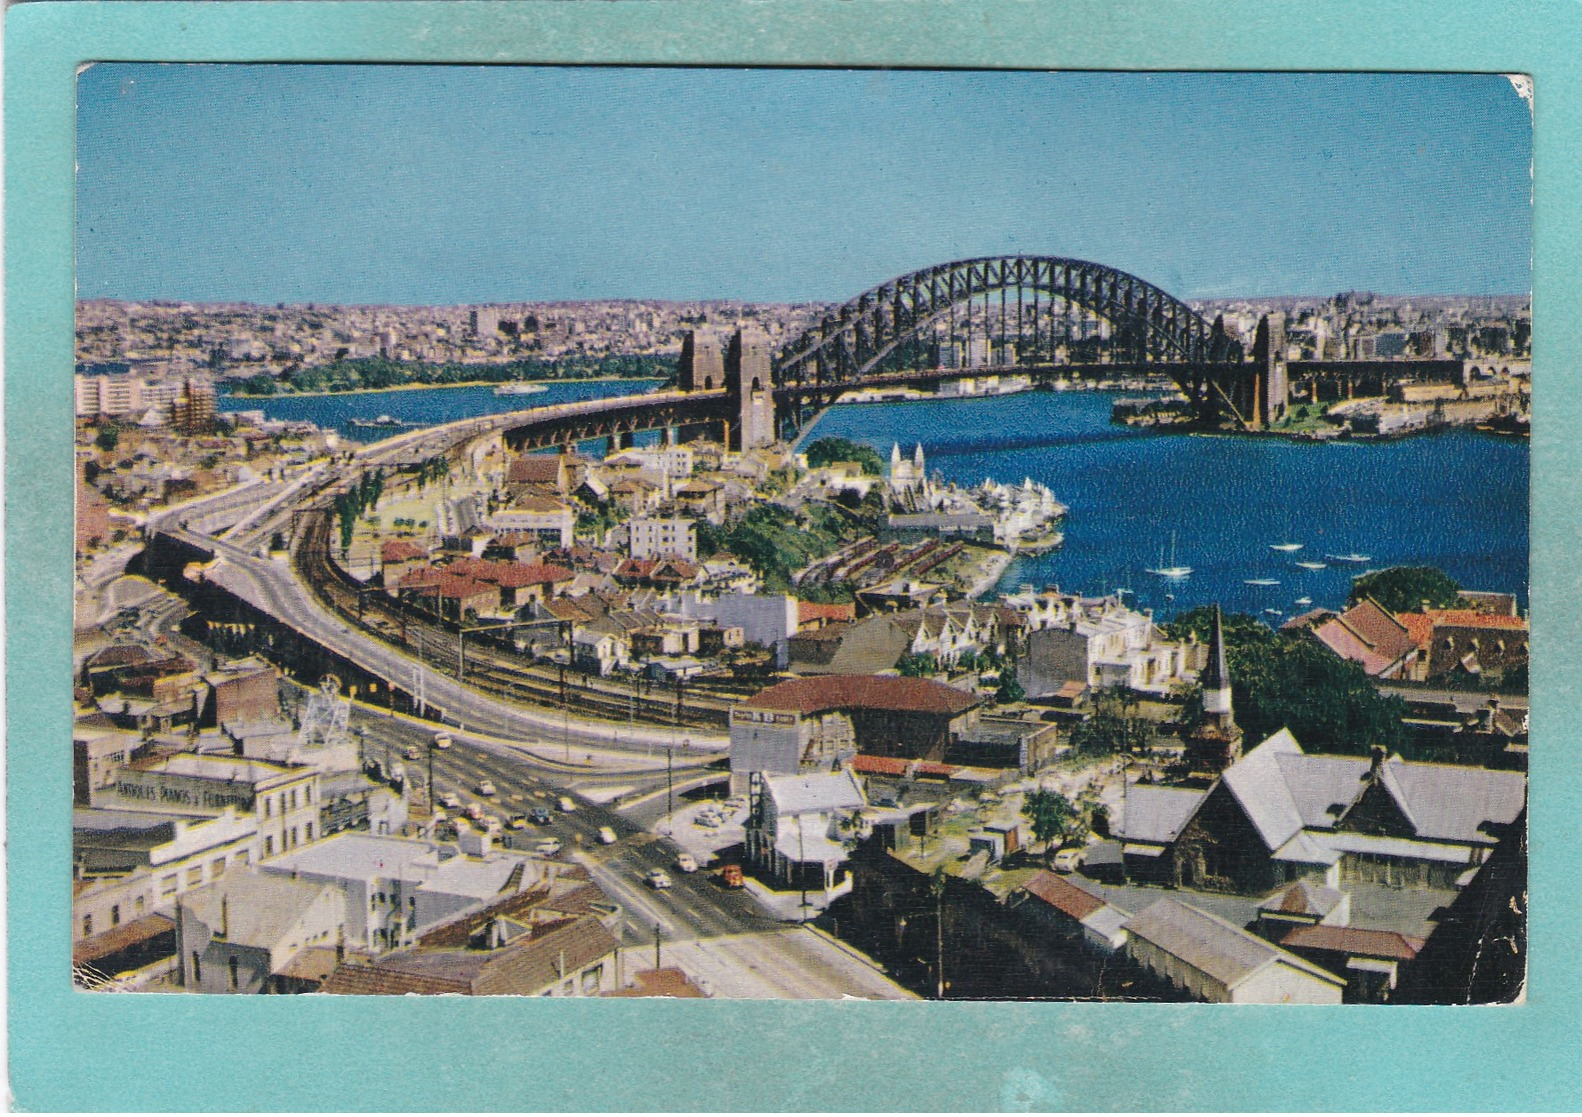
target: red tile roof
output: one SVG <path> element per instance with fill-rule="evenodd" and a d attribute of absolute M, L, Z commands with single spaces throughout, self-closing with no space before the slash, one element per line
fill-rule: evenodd
<path fill-rule="evenodd" d="M 1424 940 L 1405 936 L 1395 932 L 1351 927 L 1340 927 L 1320 924 L 1295 928 L 1280 943 L 1287 949 L 1306 949 L 1338 952 L 1369 957 L 1411 961 L 1424 946 Z"/>
<path fill-rule="evenodd" d="M 1022 885 L 1024 890 L 1075 920 L 1081 921 L 1107 905 L 1103 899 L 1071 883 L 1064 878 L 1048 871 L 1041 870 Z"/>
<path fill-rule="evenodd" d="M 931 680 L 917 678 L 863 675 L 830 675 L 789 680 L 767 688 L 747 700 L 743 705 L 754 708 L 795 711 L 803 715 L 844 708 L 877 709 L 955 716 L 979 705 L 980 699 L 971 693 Z"/>
<path fill-rule="evenodd" d="M 1528 625 L 1527 619 L 1517 616 L 1484 612 L 1474 609 L 1426 610 L 1436 627 L 1445 626 L 1483 628 L 1527 631 Z"/>
<path fill-rule="evenodd" d="M 651 997 L 704 998 L 708 995 L 694 984 L 683 971 L 673 968 L 641 971 L 634 975 L 635 985 L 604 994 L 609 997 Z"/>
<path fill-rule="evenodd" d="M 562 458 L 558 455 L 535 454 L 522 457 L 512 462 L 508 468 L 507 483 L 556 484 L 560 482 L 563 465 Z"/>
<path fill-rule="evenodd" d="M 851 765 L 853 771 L 861 775 L 903 776 L 910 770 L 920 777 L 948 778 L 960 770 L 958 766 L 929 761 L 919 761 L 901 757 L 887 757 L 859 754 L 852 758 Z"/>
<path fill-rule="evenodd" d="M 427 552 L 409 541 L 397 540 L 384 542 L 381 547 L 381 561 L 386 564 L 427 558 Z"/>
<path fill-rule="evenodd" d="M 72 960 L 74 965 L 88 964 L 121 952 L 133 946 L 150 941 L 164 934 L 173 934 L 176 928 L 174 921 L 163 915 L 155 913 L 138 918 L 98 935 L 77 942 L 73 945 Z"/>
<path fill-rule="evenodd" d="M 817 620 L 830 621 L 850 621 L 855 619 L 855 603 L 819 603 L 800 600 L 798 604 L 798 625 Z"/>

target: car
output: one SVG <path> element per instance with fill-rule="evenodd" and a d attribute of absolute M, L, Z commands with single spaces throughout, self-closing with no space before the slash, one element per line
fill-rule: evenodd
<path fill-rule="evenodd" d="M 459 809 L 461 806 L 460 796 L 453 792 L 443 793 L 439 798 L 440 805 L 448 809 Z"/>
<path fill-rule="evenodd" d="M 673 886 L 670 876 L 663 869 L 653 869 L 646 874 L 645 880 L 650 887 L 656 890 L 668 889 Z"/>
<path fill-rule="evenodd" d="M 570 796 L 560 796 L 557 802 L 558 809 L 564 813 L 573 813 L 577 808 L 575 801 Z"/>
<path fill-rule="evenodd" d="M 432 747 L 439 750 L 446 750 L 450 748 L 452 743 L 452 739 L 448 733 L 438 733 L 433 738 L 432 743 Z"/>
<path fill-rule="evenodd" d="M 526 828 L 528 824 L 528 817 L 524 814 L 519 813 L 513 815 L 508 819 L 507 824 L 508 828 L 514 830 L 522 830 Z"/>
<path fill-rule="evenodd" d="M 487 779 L 483 779 L 477 786 L 476 790 L 479 795 L 487 797 L 493 797 L 498 793 L 493 782 Z"/>
<path fill-rule="evenodd" d="M 614 830 L 611 827 L 605 826 L 598 829 L 598 837 L 601 844 L 612 845 L 619 840 Z"/>
<path fill-rule="evenodd" d="M 745 887 L 745 878 L 740 865 L 732 863 L 723 866 L 720 873 L 720 881 L 727 889 L 741 889 Z"/>
<path fill-rule="evenodd" d="M 695 873 L 699 867 L 696 860 L 690 853 L 680 853 L 676 860 L 676 866 L 678 870 L 684 873 Z"/>
<path fill-rule="evenodd" d="M 550 838 L 539 842 L 535 848 L 535 851 L 538 855 L 547 857 L 556 855 L 563 849 L 562 843 L 558 839 Z"/>
<path fill-rule="evenodd" d="M 548 811 L 543 808 L 535 808 L 527 814 L 528 820 L 532 823 L 540 826 L 549 825 L 552 821 L 552 817 Z"/>
<path fill-rule="evenodd" d="M 436 826 L 447 821 L 447 813 L 442 809 L 435 809 L 432 815 L 432 820 Z"/>
<path fill-rule="evenodd" d="M 421 753 L 417 745 L 408 745 L 404 752 L 404 758 L 409 761 L 415 761 L 421 759 Z"/>
<path fill-rule="evenodd" d="M 1080 848 L 1074 847 L 1067 847 L 1056 852 L 1053 861 L 1054 867 L 1057 872 L 1072 873 L 1082 864 L 1084 851 Z"/>
<path fill-rule="evenodd" d="M 482 805 L 475 802 L 467 804 L 465 811 L 467 817 L 471 820 L 475 822 L 481 821 L 484 815 Z"/>

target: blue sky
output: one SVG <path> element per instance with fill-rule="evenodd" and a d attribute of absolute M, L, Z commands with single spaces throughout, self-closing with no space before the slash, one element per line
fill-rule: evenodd
<path fill-rule="evenodd" d="M 1516 293 L 1531 287 L 1531 129 L 1529 110 L 1504 78 L 1490 75 L 1344 75 L 1118 74 L 556 68 L 98 64 L 79 77 L 78 279 L 80 297 L 419 304 L 624 297 L 839 301 L 910 269 L 970 256 L 1026 252 L 1089 258 L 1135 273 L 1184 298 L 1371 290 L 1386 293 Z"/>

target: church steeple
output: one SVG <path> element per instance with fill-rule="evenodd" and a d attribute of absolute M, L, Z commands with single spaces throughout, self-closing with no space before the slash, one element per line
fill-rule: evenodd
<path fill-rule="evenodd" d="M 1199 677 L 1203 698 L 1203 721 L 1186 738 L 1186 756 L 1192 775 L 1211 778 L 1240 758 L 1242 734 L 1234 719 L 1231 681 L 1227 663 L 1221 612 L 1216 604 L 1206 663 Z"/>

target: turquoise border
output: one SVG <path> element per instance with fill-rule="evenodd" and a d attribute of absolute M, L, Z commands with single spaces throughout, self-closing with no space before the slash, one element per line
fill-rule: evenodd
<path fill-rule="evenodd" d="M 645 1110 L 1572 1109 L 1580 1096 L 1578 915 L 1579 716 L 1569 700 L 1579 691 L 1576 493 L 1582 462 L 1568 431 L 1580 417 L 1576 394 L 1558 390 L 1582 344 L 1578 244 L 1582 9 L 1570 4 L 1256 0 L 1195 6 L 1127 0 L 1072 3 L 627 0 L 619 3 L 29 3 L 6 13 L 7 635 L 11 1087 L 20 1109 Z M 1125 68 L 1486 70 L 1531 72 L 1537 83 L 1535 319 L 1540 419 L 1534 441 L 1534 709 L 1532 995 L 1526 1006 L 1485 1009 L 1210 1009 L 1189 1006 L 810 1004 L 106 997 L 71 994 L 67 977 L 69 741 L 71 428 L 73 76 L 78 63 L 101 59 L 700 63 Z"/>

